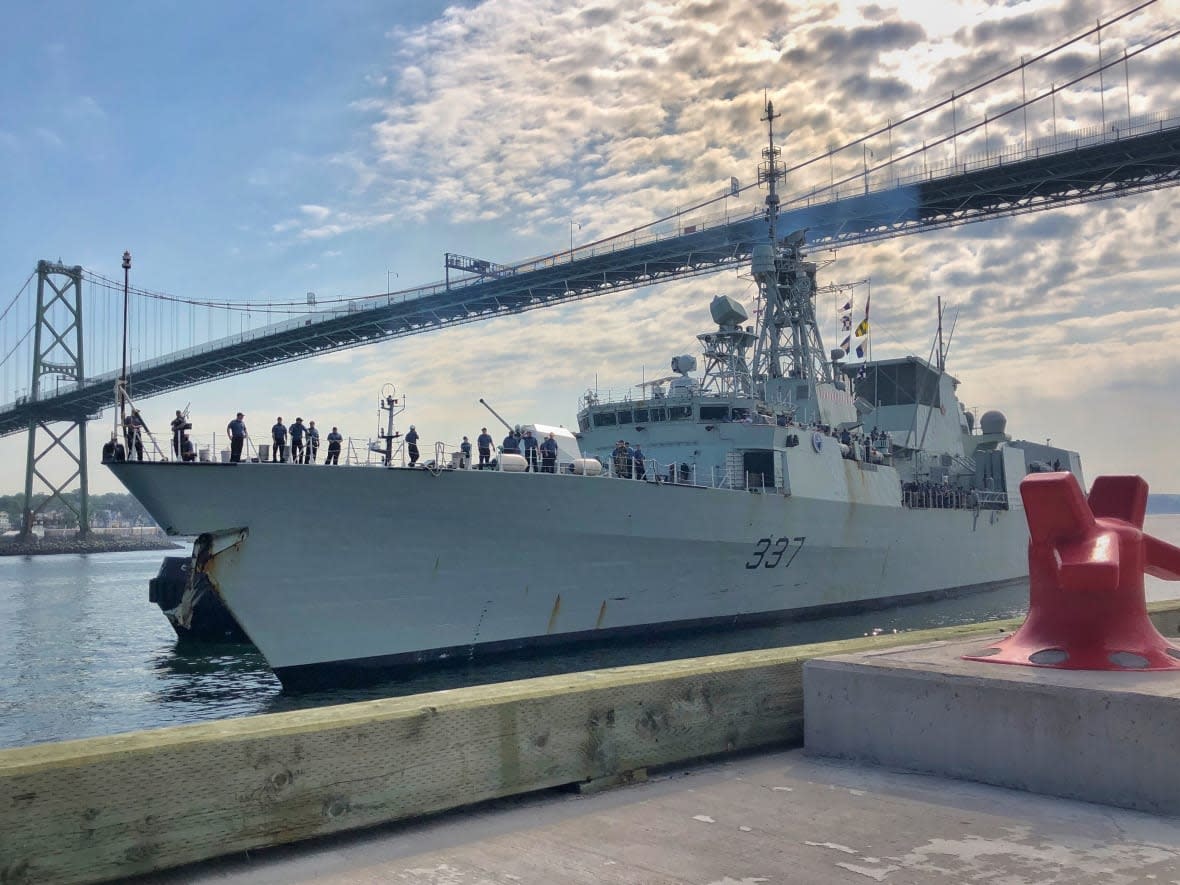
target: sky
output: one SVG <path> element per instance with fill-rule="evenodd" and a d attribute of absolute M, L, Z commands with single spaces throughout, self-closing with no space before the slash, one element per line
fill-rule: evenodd
<path fill-rule="evenodd" d="M 5 11 L 11 40 L 0 65 L 0 307 L 10 300 L 42 257 L 119 278 L 121 253 L 132 250 L 134 284 L 188 298 L 256 302 L 359 297 L 440 280 L 446 251 L 509 264 L 647 223 L 722 192 L 732 176 L 751 182 L 764 142 L 763 97 L 774 100 L 790 165 L 923 109 L 1130 6 L 1074 0 L 906 2 L 659 0 L 427 2 L 124 2 L 104 5 L 50 0 Z M 939 295 L 955 330 L 947 361 L 967 408 L 1004 411 L 1011 435 L 1077 449 L 1086 474 L 1140 473 L 1156 492 L 1180 492 L 1180 433 L 1175 189 L 1164 190 L 821 253 L 821 284 L 868 280 L 872 295 L 873 357 L 929 356 Z M 253 437 L 264 442 L 273 419 L 302 417 L 360 439 L 376 435 L 381 387 L 394 383 L 426 445 L 498 428 L 480 397 L 511 421 L 575 425 L 579 396 L 592 387 L 621 393 L 666 370 L 671 355 L 697 352 L 712 296 L 726 293 L 752 306 L 749 275 L 733 270 L 327 355 L 156 397 L 142 404 L 150 425 L 164 429 L 175 408 L 188 407 L 199 445 L 242 410 Z M 989 125 L 987 147 L 1106 120 L 1172 110 L 1180 63 L 1175 41 L 1116 70 L 1104 84 L 1063 94 L 1054 107 Z M 1094 41 L 954 108 L 957 120 L 981 119 L 1097 60 Z M 1180 23 L 1180 2 L 1158 2 L 1103 35 L 1106 59 Z M 26 437 L 0 439 L 0 494 L 23 488 Z M 109 410 L 89 426 L 92 492 L 121 490 L 96 457 L 113 421 Z M 890 142 L 880 137 L 833 162 L 825 173 L 834 178 L 889 155 Z M 950 131 L 945 113 L 896 130 L 894 151 Z M 829 347 L 838 344 L 834 306 L 821 305 L 821 330 Z M 788 179 L 786 191 L 805 188 L 825 172 L 820 163 Z M 983 149 L 982 133 L 955 146 L 966 154 Z"/>

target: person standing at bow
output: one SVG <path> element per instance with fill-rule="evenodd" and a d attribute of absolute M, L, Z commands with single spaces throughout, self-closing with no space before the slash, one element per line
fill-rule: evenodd
<path fill-rule="evenodd" d="M 286 461 L 285 447 L 287 438 L 287 428 L 283 423 L 280 415 L 272 427 L 272 441 L 273 445 L 272 462 L 282 461 Z"/>
<path fill-rule="evenodd" d="M 230 461 L 234 463 L 240 462 L 244 444 L 248 434 L 244 419 L 244 413 L 238 412 L 235 419 L 228 423 L 227 430 L 231 443 L 230 456 Z"/>
<path fill-rule="evenodd" d="M 554 473 L 558 452 L 558 446 L 554 437 L 554 433 L 550 432 L 547 437 L 539 446 L 542 464 L 541 471 L 548 473 Z"/>
<path fill-rule="evenodd" d="M 304 463 L 305 452 L 304 451 L 304 440 L 306 432 L 306 428 L 301 417 L 297 417 L 294 424 L 290 426 L 291 450 L 291 459 L 293 463 L 298 464 Z"/>
<path fill-rule="evenodd" d="M 477 445 L 479 456 L 479 470 L 487 469 L 490 465 L 491 451 L 494 444 L 494 440 L 488 432 L 486 427 L 482 427 L 481 433 L 477 439 Z"/>
<path fill-rule="evenodd" d="M 405 437 L 409 459 L 409 466 L 415 466 L 419 458 L 419 449 L 417 445 L 419 438 L 415 425 L 410 425 L 409 431 Z"/>
<path fill-rule="evenodd" d="M 305 451 L 304 459 L 303 463 L 316 463 L 317 454 L 320 442 L 320 434 L 315 425 L 315 420 L 310 420 L 307 430 L 307 447 Z"/>
<path fill-rule="evenodd" d="M 338 461 L 342 446 L 343 437 L 339 432 L 337 427 L 333 426 L 331 431 L 327 436 L 328 447 L 326 456 L 325 465 L 338 465 Z"/>

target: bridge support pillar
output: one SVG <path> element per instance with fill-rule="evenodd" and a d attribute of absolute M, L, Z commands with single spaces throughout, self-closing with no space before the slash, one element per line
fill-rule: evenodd
<path fill-rule="evenodd" d="M 86 424 L 88 416 L 83 414 L 40 416 L 29 421 L 24 504 L 21 533 L 26 537 L 31 534 L 35 517 L 50 502 L 57 499 L 76 515 L 79 526 L 79 537 L 89 534 L 88 484 L 86 450 Z M 53 376 L 80 385 L 84 379 L 83 333 L 81 294 L 82 268 L 41 261 L 37 265 L 37 300 L 30 399 L 35 402 L 42 398 L 42 377 Z M 34 508 L 33 500 L 35 477 L 49 489 L 49 496 Z M 63 494 L 76 478 L 79 484 L 78 506 L 73 505 Z M 64 422 L 68 425 L 60 434 L 49 428 L 50 422 Z M 38 449 L 38 430 L 42 431 L 50 440 Z M 69 436 L 77 430 L 76 448 L 71 448 Z M 50 480 L 50 470 L 56 477 L 68 472 L 64 481 Z"/>

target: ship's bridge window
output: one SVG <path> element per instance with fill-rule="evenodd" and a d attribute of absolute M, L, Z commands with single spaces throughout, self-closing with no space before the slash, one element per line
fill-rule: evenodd
<path fill-rule="evenodd" d="M 650 420 L 649 414 L 649 410 L 645 409 L 634 409 L 634 419 L 636 424 L 646 422 Z"/>
<path fill-rule="evenodd" d="M 588 431 L 590 427 L 589 415 L 581 415 L 578 420 L 579 425 L 579 429 L 582 433 Z"/>
<path fill-rule="evenodd" d="M 619 411 L 617 414 L 617 420 L 619 425 L 630 424 L 632 423 L 632 413 L 630 409 L 625 411 Z"/>
<path fill-rule="evenodd" d="M 616 417 L 614 412 L 598 412 L 593 415 L 594 427 L 612 426 L 616 425 Z"/>
<path fill-rule="evenodd" d="M 728 406 L 710 406 L 702 405 L 700 409 L 700 416 L 701 420 L 720 420 L 724 421 L 730 417 Z"/>
<path fill-rule="evenodd" d="M 866 376 L 855 381 L 856 395 L 879 406 L 908 405 L 920 404 L 933 407 L 940 407 L 939 374 L 927 365 L 907 361 L 902 363 L 870 366 Z"/>
<path fill-rule="evenodd" d="M 669 420 L 691 420 L 693 416 L 693 410 L 691 406 L 670 406 L 669 411 Z"/>
<path fill-rule="evenodd" d="M 652 408 L 650 411 L 650 420 L 653 422 L 662 422 L 667 420 L 666 410 L 662 408 Z"/>

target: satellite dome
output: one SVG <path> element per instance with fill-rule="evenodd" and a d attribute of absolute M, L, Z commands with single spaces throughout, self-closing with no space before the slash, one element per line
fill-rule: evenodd
<path fill-rule="evenodd" d="M 983 434 L 1004 434 L 1006 427 L 1006 417 L 1002 412 L 995 410 L 991 410 L 984 413 L 980 419 L 980 427 Z"/>

